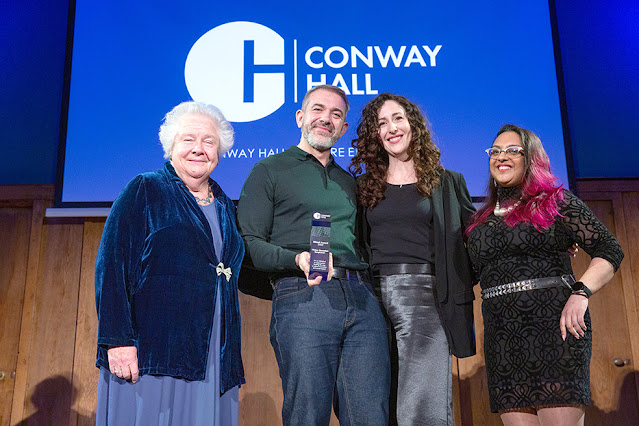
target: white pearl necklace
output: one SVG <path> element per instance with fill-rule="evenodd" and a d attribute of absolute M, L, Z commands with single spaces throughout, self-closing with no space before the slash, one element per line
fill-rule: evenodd
<path fill-rule="evenodd" d="M 501 208 L 500 205 L 499 200 L 496 201 L 496 204 L 493 212 L 495 216 L 500 216 L 498 217 L 504 216 L 508 213 L 509 213 L 522 203 L 521 202 L 521 197 L 517 202 L 507 208 Z"/>

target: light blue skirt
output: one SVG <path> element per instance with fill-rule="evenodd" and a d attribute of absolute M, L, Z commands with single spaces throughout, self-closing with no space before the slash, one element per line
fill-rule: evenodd
<path fill-rule="evenodd" d="M 238 425 L 239 415 L 239 387 L 233 388 L 220 397 L 219 368 L 220 340 L 220 292 L 218 287 L 212 333 L 207 363 L 206 376 L 204 381 L 189 381 L 168 376 L 160 376 L 144 375 L 134 384 L 118 378 L 104 368 L 100 369 L 98 389 L 96 421 L 96 425 L 197 425 L 226 426 Z"/>

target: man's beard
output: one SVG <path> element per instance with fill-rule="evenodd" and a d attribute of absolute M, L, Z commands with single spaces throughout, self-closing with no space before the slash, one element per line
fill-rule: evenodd
<path fill-rule="evenodd" d="M 336 130 L 331 137 L 321 137 L 321 140 L 317 137 L 311 132 L 312 128 L 313 127 L 309 126 L 303 132 L 303 136 L 310 146 L 319 151 L 324 151 L 328 150 L 336 143 L 339 138 L 337 134 Z"/>

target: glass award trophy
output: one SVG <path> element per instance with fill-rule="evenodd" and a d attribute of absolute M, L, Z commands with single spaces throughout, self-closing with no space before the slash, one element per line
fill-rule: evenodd
<path fill-rule="evenodd" d="M 309 279 L 314 279 L 321 274 L 323 281 L 326 281 L 329 269 L 330 237 L 331 215 L 326 213 L 314 212 L 312 218 L 312 224 L 310 238 L 310 264 Z"/>

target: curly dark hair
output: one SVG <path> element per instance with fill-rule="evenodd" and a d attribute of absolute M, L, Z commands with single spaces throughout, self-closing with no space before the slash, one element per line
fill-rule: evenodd
<path fill-rule="evenodd" d="M 440 151 L 433 142 L 428 122 L 421 112 L 419 108 L 405 97 L 388 93 L 382 93 L 366 104 L 362 112 L 362 118 L 357 130 L 357 138 L 352 141 L 352 146 L 357 149 L 357 154 L 353 157 L 348 169 L 356 176 L 362 173 L 364 165 L 367 174 L 358 180 L 357 198 L 359 203 L 369 208 L 374 208 L 384 197 L 389 160 L 387 153 L 378 134 L 378 112 L 385 102 L 391 100 L 396 102 L 405 110 L 412 134 L 412 139 L 410 143 L 408 153 L 414 162 L 415 172 L 418 180 L 417 187 L 421 195 L 428 198 L 434 188 L 438 186 L 443 168 L 440 162 Z"/>

